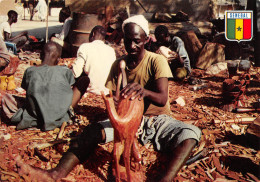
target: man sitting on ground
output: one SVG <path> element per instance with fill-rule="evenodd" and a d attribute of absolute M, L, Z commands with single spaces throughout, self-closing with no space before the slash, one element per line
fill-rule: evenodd
<path fill-rule="evenodd" d="M 90 84 L 87 91 L 100 95 L 101 90 L 107 94 L 109 93 L 108 89 L 104 86 L 107 79 L 110 69 L 112 65 L 116 59 L 116 54 L 114 49 L 108 45 L 106 45 L 104 41 L 105 41 L 106 31 L 104 27 L 98 25 L 93 28 L 90 34 L 89 39 L 89 43 L 83 43 L 79 48 L 77 54 L 77 59 L 73 65 L 72 70 L 76 79 L 82 75 L 87 74 L 90 80 Z"/>
<path fill-rule="evenodd" d="M 162 54 L 168 58 L 168 60 L 169 64 L 175 78 L 180 79 L 182 79 L 186 77 L 191 72 L 191 68 L 190 61 L 188 54 L 185 48 L 184 43 L 179 37 L 171 35 L 169 32 L 167 27 L 163 25 L 160 25 L 156 27 L 154 34 L 157 41 L 151 44 L 151 51 L 159 53 L 164 53 L 162 52 L 166 51 L 168 55 Z M 168 52 L 169 49 L 173 52 L 168 53 Z"/>
<path fill-rule="evenodd" d="M 13 37 L 12 36 L 11 26 L 12 24 L 17 22 L 18 15 L 16 11 L 12 10 L 11 9 L 8 13 L 8 20 L 7 22 L 3 22 L 0 26 L 0 38 L 7 42 L 11 42 L 16 44 L 17 51 L 18 50 L 19 50 L 27 43 L 28 39 L 28 32 L 26 31 L 22 32 L 17 35 Z"/>
<path fill-rule="evenodd" d="M 41 55 L 42 63 L 40 66 L 34 66 L 30 67 L 25 71 L 21 85 L 22 88 L 26 90 L 26 98 L 17 100 L 10 94 L 5 95 L 2 100 L 2 108 L 8 119 L 10 119 L 10 124 L 17 124 L 17 130 L 32 127 L 37 127 L 45 131 L 54 129 L 61 126 L 63 122 L 69 121 L 72 108 L 76 106 L 81 97 L 85 92 L 89 84 L 89 80 L 88 77 L 83 77 L 75 83 L 74 77 L 71 70 L 65 66 L 58 66 L 58 60 L 60 57 L 61 51 L 61 47 L 57 44 L 53 42 L 48 42 L 44 47 Z M 73 84 L 73 90 L 71 87 Z"/>
<path fill-rule="evenodd" d="M 162 56 L 145 50 L 144 46 L 149 33 L 148 22 L 143 15 L 136 15 L 125 20 L 122 27 L 124 34 L 124 42 L 125 48 L 129 55 L 125 58 L 126 66 L 126 72 L 127 80 L 129 84 L 119 93 L 126 98 L 130 95 L 132 95 L 131 99 L 144 99 L 145 106 L 144 111 L 144 117 L 140 127 L 143 132 L 139 134 L 139 139 L 142 144 L 151 143 L 155 146 L 155 150 L 168 153 L 168 162 L 166 169 L 156 181 L 164 181 L 171 182 L 188 158 L 193 148 L 200 139 L 201 133 L 200 129 L 195 126 L 183 123 L 169 116 L 170 112 L 168 82 L 168 78 L 172 76 L 167 60 Z M 104 143 L 113 141 L 113 128 L 109 120 L 105 120 L 97 123 L 92 123 L 87 126 L 77 140 L 71 146 L 67 153 L 65 153 L 56 167 L 48 171 L 45 171 L 37 168 L 33 168 L 23 163 L 19 157 L 16 158 L 20 174 L 24 173 L 30 174 L 31 178 L 35 177 L 37 179 L 41 176 L 43 181 L 53 181 L 65 177 L 77 164 L 82 163 L 88 159 L 99 143 Z M 118 65 L 121 60 L 117 60 L 113 65 L 110 72 L 106 85 L 110 89 L 116 91 L 118 72 Z"/>
<path fill-rule="evenodd" d="M 54 34 L 53 34 L 51 38 L 55 37 L 56 38 L 63 41 L 64 40 L 65 40 L 68 35 L 71 25 L 72 21 L 72 20 L 71 16 L 70 18 L 71 12 L 69 7 L 64 7 L 60 10 L 59 17 L 59 22 L 62 23 L 63 23 L 62 29 L 60 33 Z"/>
<path fill-rule="evenodd" d="M 55 42 L 61 45 L 63 49 L 62 51 L 62 55 L 60 55 L 64 58 L 65 57 L 70 57 L 71 55 L 72 46 L 71 45 L 69 42 L 70 41 L 68 35 L 69 35 L 70 27 L 71 29 L 72 18 L 70 17 L 71 13 L 70 8 L 68 7 L 64 7 L 60 10 L 59 17 L 59 21 L 60 23 L 64 23 L 62 27 L 62 29 L 60 33 L 55 33 L 51 35 L 50 40 Z"/>
<path fill-rule="evenodd" d="M 0 38 L 0 72 L 7 67 L 10 61 L 10 53 L 9 53 L 3 40 Z"/>

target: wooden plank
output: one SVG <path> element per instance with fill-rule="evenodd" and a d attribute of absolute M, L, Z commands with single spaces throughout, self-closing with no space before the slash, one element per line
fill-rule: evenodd
<path fill-rule="evenodd" d="M 258 137 L 260 137 L 260 115 L 258 118 L 253 121 L 254 122 L 250 124 L 247 130 L 247 132 Z"/>

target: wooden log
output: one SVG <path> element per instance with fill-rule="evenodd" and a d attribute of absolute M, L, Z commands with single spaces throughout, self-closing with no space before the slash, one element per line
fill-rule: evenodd
<path fill-rule="evenodd" d="M 247 130 L 247 132 L 258 137 L 260 137 L 260 116 L 252 122 L 249 126 Z"/>
<path fill-rule="evenodd" d="M 65 128 L 67 126 L 67 122 L 63 122 L 59 132 L 59 134 L 58 134 L 56 139 L 62 139 L 64 134 Z"/>
<path fill-rule="evenodd" d="M 260 112 L 260 108 L 254 108 L 243 107 L 239 108 L 235 108 L 233 112 L 240 113 L 255 112 Z"/>
<path fill-rule="evenodd" d="M 247 173 L 247 175 L 255 181 L 259 181 L 259 179 L 254 175 L 250 173 Z"/>
<path fill-rule="evenodd" d="M 40 158 L 39 159 L 45 162 L 48 162 L 50 160 L 48 159 L 42 154 L 40 152 L 38 148 L 34 148 L 34 155 L 36 155 Z"/>
<path fill-rule="evenodd" d="M 201 69 L 206 69 L 211 65 L 220 62 L 224 62 L 225 60 L 225 54 L 224 50 L 225 46 L 221 44 L 208 42 L 203 48 L 200 53 L 197 61 L 195 67 Z"/>
<path fill-rule="evenodd" d="M 34 150 L 36 148 L 39 150 L 41 150 L 45 148 L 51 147 L 57 144 L 65 143 L 69 142 L 76 139 L 74 138 L 76 137 L 72 138 L 64 139 L 60 140 L 56 140 L 44 143 L 33 143 L 28 146 L 28 148 Z"/>
<path fill-rule="evenodd" d="M 230 123 L 245 124 L 249 124 L 253 122 L 256 118 L 254 117 L 246 117 L 244 118 L 238 118 L 226 120 L 225 121 L 221 120 L 213 120 L 213 123 L 216 124 L 224 123 L 228 123 L 232 124 Z"/>
<path fill-rule="evenodd" d="M 207 150 L 205 147 L 203 150 L 194 156 L 190 158 L 186 161 L 186 165 L 188 165 L 195 162 L 196 161 L 200 159 L 201 159 L 207 155 Z"/>
<path fill-rule="evenodd" d="M 197 37 L 194 31 L 192 30 L 191 30 L 181 35 L 181 38 L 183 41 L 188 54 L 191 62 L 191 65 L 193 68 L 199 55 L 203 47 L 201 43 Z"/>
<path fill-rule="evenodd" d="M 227 174 L 226 173 L 226 171 L 222 169 L 219 159 L 218 159 L 213 153 L 212 158 L 214 165 L 219 173 L 223 175 Z"/>

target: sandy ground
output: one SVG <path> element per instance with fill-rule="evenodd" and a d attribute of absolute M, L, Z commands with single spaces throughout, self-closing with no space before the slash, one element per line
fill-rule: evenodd
<path fill-rule="evenodd" d="M 51 34 L 55 33 L 59 33 L 61 31 L 62 25 L 63 24 L 58 21 L 58 16 L 50 16 L 49 18 L 48 25 L 47 22 L 43 22 L 39 20 L 35 20 L 31 21 L 29 20 L 29 16 L 25 16 L 25 20 L 23 16 L 23 18 L 18 20 L 18 22 L 12 25 L 12 29 L 13 35 L 14 35 L 22 31 L 23 31 L 27 30 L 29 33 L 29 35 L 32 35 L 38 38 L 46 38 L 46 34 L 47 28 L 48 26 L 48 38 Z"/>

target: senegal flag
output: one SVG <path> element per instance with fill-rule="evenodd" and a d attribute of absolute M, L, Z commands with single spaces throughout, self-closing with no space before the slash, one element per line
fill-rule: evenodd
<path fill-rule="evenodd" d="M 226 29 L 225 34 L 226 32 L 226 37 L 228 40 L 247 41 L 251 40 L 252 38 L 252 27 L 253 19 L 252 21 L 253 16 L 252 15 L 252 11 L 226 11 L 226 19 L 225 23 Z"/>

